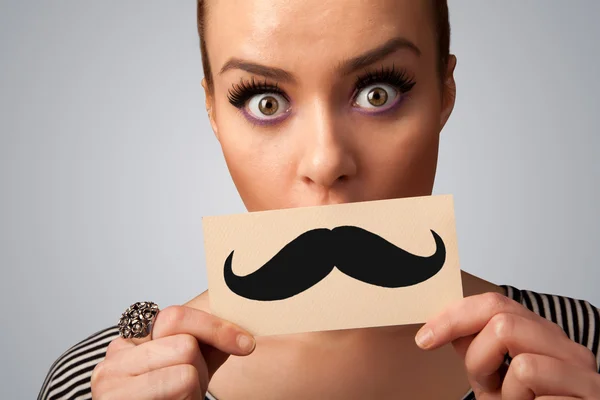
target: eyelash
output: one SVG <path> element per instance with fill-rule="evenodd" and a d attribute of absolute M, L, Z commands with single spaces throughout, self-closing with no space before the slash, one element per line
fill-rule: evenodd
<path fill-rule="evenodd" d="M 272 93 L 280 95 L 289 101 L 289 100 L 283 91 L 279 89 L 277 84 L 269 84 L 266 79 L 262 82 L 258 82 L 253 78 L 248 82 L 244 82 L 242 79 L 239 84 L 235 85 L 229 90 L 228 97 L 229 102 L 235 107 L 239 109 L 243 108 L 246 104 L 253 96 L 268 93 Z"/>
<path fill-rule="evenodd" d="M 402 94 L 406 93 L 414 87 L 416 83 L 413 78 L 409 77 L 407 70 L 397 70 L 393 64 L 391 68 L 381 67 L 381 69 L 369 71 L 357 77 L 355 84 L 355 89 L 352 95 L 352 102 L 356 99 L 357 94 L 368 86 L 379 83 L 388 84 L 394 87 Z"/>
<path fill-rule="evenodd" d="M 396 88 L 402 94 L 411 90 L 416 83 L 408 74 L 406 70 L 398 70 L 393 66 L 365 72 L 356 78 L 355 84 L 355 88 L 352 94 L 352 101 L 355 101 L 357 95 L 360 91 L 369 86 L 378 83 L 388 84 Z M 262 82 L 258 82 L 253 78 L 249 81 L 245 81 L 241 80 L 239 84 L 234 84 L 228 93 L 228 99 L 231 104 L 238 109 L 242 109 L 253 96 L 268 93 L 272 93 L 280 95 L 289 101 L 287 95 L 275 84 L 268 83 L 266 79 Z"/>

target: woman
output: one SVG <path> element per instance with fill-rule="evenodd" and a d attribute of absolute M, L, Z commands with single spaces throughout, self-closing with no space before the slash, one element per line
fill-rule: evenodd
<path fill-rule="evenodd" d="M 249 211 L 426 195 L 432 194 L 440 132 L 453 110 L 455 91 L 453 73 L 457 59 L 449 53 L 449 28 L 445 0 L 347 0 L 341 1 L 205 0 L 198 3 L 198 18 L 205 78 L 203 82 L 209 118 L 238 191 Z M 120 338 L 116 327 L 101 331 L 68 350 L 51 368 L 39 396 L 43 399 L 74 398 L 115 399 L 308 399 L 462 399 L 600 399 L 599 349 L 600 319 L 597 309 L 587 302 L 498 286 L 463 272 L 464 298 L 424 325 L 377 328 L 253 338 L 237 326 L 209 315 L 207 291 L 184 305 L 169 307 L 157 313 L 151 335 L 136 339 Z"/>

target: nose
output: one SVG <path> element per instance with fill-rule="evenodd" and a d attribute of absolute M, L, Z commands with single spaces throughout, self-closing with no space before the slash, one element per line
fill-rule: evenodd
<path fill-rule="evenodd" d="M 302 180 L 321 189 L 330 189 L 340 183 L 352 178 L 357 173 L 357 165 L 355 155 L 352 150 L 350 137 L 346 134 L 343 124 L 339 121 L 324 107 L 317 106 L 311 117 L 312 121 L 306 124 L 306 128 L 303 133 L 303 152 L 298 170 L 298 174 Z"/>

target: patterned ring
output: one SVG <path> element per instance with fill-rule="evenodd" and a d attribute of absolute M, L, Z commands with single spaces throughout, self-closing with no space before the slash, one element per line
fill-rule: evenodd
<path fill-rule="evenodd" d="M 151 334 L 153 323 L 159 311 L 158 305 L 152 302 L 137 302 L 129 307 L 122 315 L 118 323 L 119 332 L 121 336 L 126 339 L 135 338 L 137 339 L 146 337 Z"/>

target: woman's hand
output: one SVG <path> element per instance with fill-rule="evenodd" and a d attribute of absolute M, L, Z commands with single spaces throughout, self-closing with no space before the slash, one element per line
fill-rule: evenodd
<path fill-rule="evenodd" d="M 159 312 L 154 323 L 152 338 L 138 339 L 134 340 L 118 338 L 110 343 L 104 360 L 97 365 L 93 372 L 91 381 L 93 400 L 111 399 L 152 400 L 156 399 L 167 400 L 176 399 L 203 400 L 210 380 L 215 372 L 231 354 L 241 356 L 250 354 L 255 348 L 254 338 L 242 329 L 227 321 L 223 320 L 208 313 L 184 306 L 171 306 Z"/>
<path fill-rule="evenodd" d="M 417 335 L 416 342 L 422 348 L 432 350 L 451 342 L 464 361 L 469 381 L 478 400 L 519 400 L 600 399 L 600 375 L 597 371 L 596 359 L 589 349 L 571 340 L 559 326 L 530 311 L 515 301 L 498 293 L 487 293 L 462 299 L 425 324 Z M 504 361 L 507 355 L 513 358 L 508 369 Z"/>

